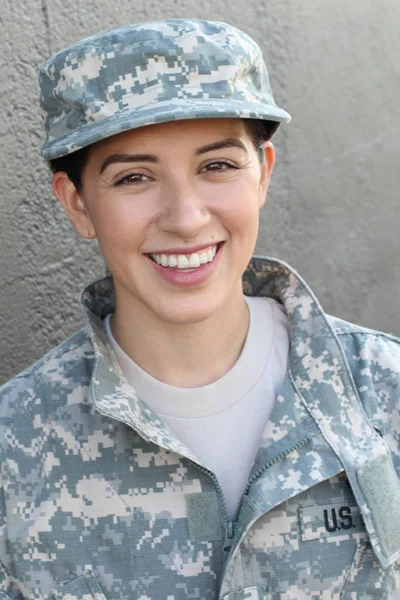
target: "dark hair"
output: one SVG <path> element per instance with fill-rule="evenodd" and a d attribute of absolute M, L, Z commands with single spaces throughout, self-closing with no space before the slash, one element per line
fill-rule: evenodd
<path fill-rule="evenodd" d="M 66 173 L 78 192 L 82 191 L 82 175 L 89 156 L 90 146 L 87 146 L 68 155 L 48 161 L 52 172 L 62 171 Z M 278 122 L 272 121 L 253 119 L 244 119 L 245 126 L 249 134 L 258 153 L 259 158 L 262 163 L 263 160 L 262 143 L 270 139 L 280 124 Z"/>
<path fill-rule="evenodd" d="M 263 162 L 263 153 L 262 146 L 263 142 L 269 140 L 279 127 L 279 122 L 255 119 L 243 119 L 244 123 L 247 130 L 249 134 L 252 139 L 254 146 L 257 151 L 260 161 Z"/>
<path fill-rule="evenodd" d="M 90 146 L 88 146 L 62 157 L 54 159 L 48 161 L 50 168 L 53 173 L 60 171 L 64 171 L 79 193 L 82 189 L 82 176 L 84 168 L 86 165 L 89 155 Z"/>

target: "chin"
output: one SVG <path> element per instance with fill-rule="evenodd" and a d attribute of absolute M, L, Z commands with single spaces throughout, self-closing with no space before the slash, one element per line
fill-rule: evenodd
<path fill-rule="evenodd" d="M 165 307 L 158 307 L 158 310 L 153 312 L 161 322 L 171 325 L 192 325 L 203 322 L 213 316 L 218 309 L 217 305 L 211 306 L 204 306 L 204 302 L 201 306 L 196 306 L 191 303 L 177 303 L 171 310 L 171 306 Z"/>

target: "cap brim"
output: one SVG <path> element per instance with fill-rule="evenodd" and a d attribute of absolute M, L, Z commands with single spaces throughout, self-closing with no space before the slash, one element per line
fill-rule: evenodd
<path fill-rule="evenodd" d="M 291 117 L 287 112 L 274 105 L 222 99 L 207 99 L 180 98 L 133 109 L 122 111 L 106 116 L 85 125 L 53 141 L 49 141 L 44 144 L 41 151 L 42 156 L 49 161 L 72 153 L 82 148 L 122 132 L 153 124 L 180 120 L 214 118 L 236 118 L 270 120 L 278 123 L 291 121 Z"/>

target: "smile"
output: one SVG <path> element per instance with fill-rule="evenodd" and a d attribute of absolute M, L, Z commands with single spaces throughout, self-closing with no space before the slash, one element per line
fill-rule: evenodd
<path fill-rule="evenodd" d="M 182 269 L 194 269 L 213 261 L 217 252 L 218 245 L 214 245 L 203 249 L 201 251 L 188 254 L 167 254 L 163 253 L 161 254 L 153 253 L 149 255 L 152 260 L 162 267 L 166 267 Z"/>

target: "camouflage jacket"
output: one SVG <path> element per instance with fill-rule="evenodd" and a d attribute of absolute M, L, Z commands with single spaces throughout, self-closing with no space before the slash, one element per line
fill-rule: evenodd
<path fill-rule="evenodd" d="M 103 328 L 102 319 L 114 307 L 113 288 L 110 278 L 91 284 L 81 295 L 88 326 L 0 389 L 0 460 L 2 483 L 0 497 L 0 599 L 115 600 L 359 600 L 400 598 L 400 489 L 396 472 L 400 474 L 400 340 L 327 316 L 304 281 L 283 262 L 255 257 L 244 275 L 244 289 L 247 294 L 270 296 L 283 302 L 290 321 L 290 352 L 288 373 L 268 423 L 235 519 L 227 522 L 223 495 L 215 475 L 186 448 L 160 418 L 139 399 L 123 377 Z"/>

